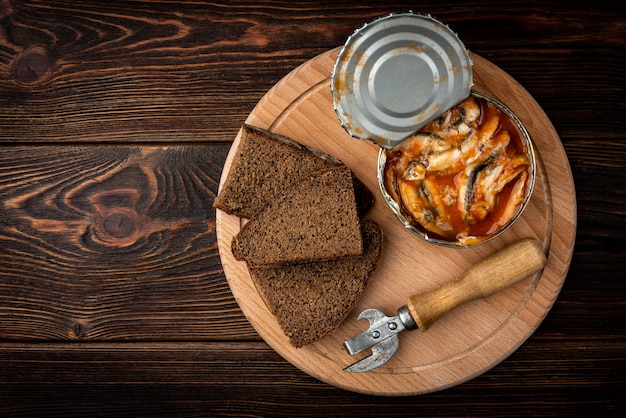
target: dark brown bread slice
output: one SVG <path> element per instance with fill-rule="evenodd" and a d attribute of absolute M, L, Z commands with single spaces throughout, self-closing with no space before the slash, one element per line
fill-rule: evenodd
<path fill-rule="evenodd" d="M 233 240 L 232 253 L 237 260 L 244 260 L 251 266 L 271 266 L 331 259 L 362 254 L 362 239 L 351 171 L 345 165 L 317 172 L 307 176 L 269 203 L 256 217 L 245 224 Z"/>
<path fill-rule="evenodd" d="M 230 214 L 245 218 L 251 219 L 275 197 L 291 186 L 293 182 L 310 173 L 341 165 L 341 161 L 311 148 L 305 147 L 286 137 L 255 127 L 244 124 L 242 128 L 242 136 L 228 175 L 214 203 L 214 207 Z"/>
<path fill-rule="evenodd" d="M 250 268 L 251 277 L 269 309 L 275 316 L 293 346 L 300 347 L 314 342 L 335 331 L 354 307 L 365 288 L 368 280 L 380 257 L 383 241 L 382 231 L 377 223 L 371 220 L 363 220 L 362 225 L 364 252 L 363 256 L 269 268 Z"/>

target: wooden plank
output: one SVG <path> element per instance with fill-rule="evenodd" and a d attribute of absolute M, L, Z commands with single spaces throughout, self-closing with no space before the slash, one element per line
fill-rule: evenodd
<path fill-rule="evenodd" d="M 0 291 L 0 338 L 17 340 L 200 339 L 253 339 L 257 337 L 239 310 L 225 281 L 218 253 L 215 230 L 215 211 L 212 206 L 228 144 L 165 146 L 29 146 L 0 148 Z"/>
<path fill-rule="evenodd" d="M 292 416 L 297 411 L 297 416 L 405 416 L 418 410 L 421 416 L 479 416 L 488 408 L 490 415 L 523 417 L 540 415 L 617 416 L 626 411 L 626 404 L 620 395 L 626 382 L 616 358 L 624 358 L 625 340 L 608 343 L 586 338 L 574 338 L 564 341 L 562 337 L 546 333 L 523 346 L 504 363 L 472 381 L 442 392 L 410 397 L 374 397 L 343 391 L 315 380 L 293 367 L 263 343 L 188 343 L 26 344 L 0 344 L 0 416 L 80 416 L 100 414 L 113 415 L 165 415 Z"/>
<path fill-rule="evenodd" d="M 322 52 L 341 45 L 354 29 L 381 15 L 415 9 L 413 2 L 354 5 L 343 8 L 331 3 L 300 4 L 287 1 L 264 4 L 221 4 L 213 2 L 184 2 L 173 6 L 166 4 L 81 1 L 72 5 L 62 3 L 21 1 L 3 9 L 0 42 L 0 129 L 3 141 L 53 142 L 98 141 L 231 141 L 242 122 L 263 94 L 290 70 Z M 438 2 L 421 4 L 414 12 L 431 13 L 457 31 L 470 50 L 484 56 L 519 80 L 539 101 L 559 129 L 582 138 L 599 131 L 614 135 L 609 126 L 623 120 L 619 106 L 612 106 L 622 75 L 623 28 L 618 23 L 614 11 L 600 10 L 590 13 L 587 5 L 570 3 L 564 8 L 555 6 L 552 13 L 536 14 L 523 2 L 487 6 L 489 13 L 467 13 L 477 7 L 475 3 L 459 1 L 455 7 Z M 560 100 L 563 84 L 569 87 L 571 95 L 584 96 L 592 89 L 596 98 L 582 106 L 579 102 Z M 586 57 L 581 41 L 603 46 L 604 53 Z M 579 34 L 586 30 L 595 35 L 582 41 Z M 590 112 L 597 124 L 585 123 Z M 606 77 L 595 77 L 600 70 Z M 606 26 L 607 19 L 616 23 Z M 525 65 L 518 65 L 521 56 Z"/>

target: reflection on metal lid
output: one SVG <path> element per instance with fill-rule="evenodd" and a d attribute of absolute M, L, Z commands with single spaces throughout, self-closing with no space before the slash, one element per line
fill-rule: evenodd
<path fill-rule="evenodd" d="M 456 35 L 445 25 L 429 16 L 410 13 L 388 15 L 364 26 L 348 38 L 336 61 L 331 80 L 331 87 L 334 107 L 341 123 L 350 135 L 357 138 L 371 140 L 386 148 L 390 148 L 457 103 L 469 96 L 472 85 L 472 63 L 468 52 Z"/>

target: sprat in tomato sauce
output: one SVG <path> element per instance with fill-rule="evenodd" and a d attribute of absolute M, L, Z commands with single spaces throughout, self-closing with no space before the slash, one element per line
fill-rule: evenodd
<path fill-rule="evenodd" d="M 384 184 L 387 191 L 398 204 L 404 215 L 410 218 L 415 225 L 439 239 L 472 243 L 488 238 L 508 223 L 517 213 L 525 198 L 530 181 L 531 170 L 527 147 L 517 127 L 508 115 L 491 102 L 480 97 L 472 96 L 466 99 L 387 152 L 384 173 Z"/>

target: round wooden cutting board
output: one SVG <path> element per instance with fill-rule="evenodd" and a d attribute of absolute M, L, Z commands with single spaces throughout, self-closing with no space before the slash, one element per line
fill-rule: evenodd
<path fill-rule="evenodd" d="M 502 361 L 522 344 L 538 327 L 558 296 L 571 261 L 576 229 L 576 202 L 571 170 L 561 142 L 547 116 L 526 90 L 507 74 L 483 58 L 473 54 L 475 90 L 486 92 L 510 107 L 526 126 L 537 148 L 539 164 L 536 185 L 529 205 L 517 222 L 500 237 L 472 249 L 446 248 L 422 241 L 404 228 L 386 205 L 379 191 L 376 173 L 379 148 L 373 143 L 352 138 L 342 129 L 333 108 L 330 90 L 330 75 L 339 49 L 334 49 L 307 62 L 294 70 L 272 88 L 259 102 L 247 119 L 246 123 L 268 129 L 335 156 L 342 160 L 376 195 L 376 203 L 366 216 L 377 221 L 384 231 L 384 246 L 381 260 L 357 306 L 336 332 L 311 345 L 298 349 L 292 347 L 257 291 L 244 262 L 235 261 L 230 250 L 232 239 L 242 227 L 242 219 L 217 211 L 217 235 L 221 259 L 229 285 L 244 314 L 264 340 L 283 357 L 305 372 L 325 382 L 351 391 L 381 395 L 400 395 L 421 394 L 447 388 L 475 377 Z M 350 357 L 343 348 L 343 342 L 368 328 L 367 320 L 356 320 L 360 312 L 368 308 L 377 308 L 392 316 L 411 295 L 431 290 L 453 280 L 473 264 L 507 244 L 525 237 L 536 237 L 543 245 L 549 257 L 544 271 L 488 298 L 464 305 L 445 316 L 426 331 L 405 331 L 399 335 L 399 349 L 387 363 L 371 372 L 351 373 L 342 370 L 362 357 Z M 222 175 L 222 183 L 227 175 L 239 141 L 239 134 L 233 144 Z"/>

